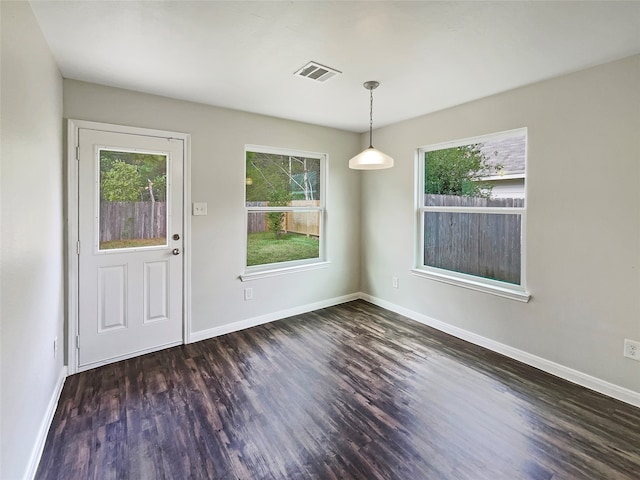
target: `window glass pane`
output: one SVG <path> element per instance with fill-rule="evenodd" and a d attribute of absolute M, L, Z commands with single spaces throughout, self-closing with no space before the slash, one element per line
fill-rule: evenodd
<path fill-rule="evenodd" d="M 314 211 L 290 212 L 278 211 L 268 212 L 248 212 L 247 231 L 247 266 L 252 266 L 308 259 L 319 259 L 320 211 Z"/>
<path fill-rule="evenodd" d="M 167 207 L 167 155 L 106 150 L 100 150 L 99 160 L 100 166 L 99 250 L 166 245 Z"/>
<path fill-rule="evenodd" d="M 521 214 L 492 214 L 435 212 L 424 212 L 424 265 L 506 282 L 520 285 L 521 253 Z"/>
<path fill-rule="evenodd" d="M 320 159 L 289 155 L 272 154 L 259 152 L 246 152 L 246 206 L 290 206 L 295 201 L 320 201 Z"/>
<path fill-rule="evenodd" d="M 503 138 L 489 139 L 476 143 L 425 152 L 425 191 L 424 206 L 517 207 L 523 207 L 525 194 L 525 172 L 526 138 L 524 133 Z"/>

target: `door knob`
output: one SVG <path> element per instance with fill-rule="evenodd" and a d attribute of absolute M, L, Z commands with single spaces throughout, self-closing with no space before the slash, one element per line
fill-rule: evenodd
<path fill-rule="evenodd" d="M 178 248 L 174 248 L 172 251 L 173 255 L 179 255 L 180 253 L 180 249 Z"/>

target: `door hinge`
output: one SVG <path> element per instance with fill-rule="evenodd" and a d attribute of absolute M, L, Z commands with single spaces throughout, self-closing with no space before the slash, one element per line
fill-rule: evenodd
<path fill-rule="evenodd" d="M 76 335 L 76 349 L 79 349 L 80 347 L 80 336 L 78 335 Z"/>
<path fill-rule="evenodd" d="M 78 146 L 76 146 L 75 153 L 77 162 L 78 160 L 79 162 L 80 152 L 80 147 Z"/>
<path fill-rule="evenodd" d="M 76 252 L 78 256 L 80 253 L 80 241 L 77 241 L 76 248 Z"/>

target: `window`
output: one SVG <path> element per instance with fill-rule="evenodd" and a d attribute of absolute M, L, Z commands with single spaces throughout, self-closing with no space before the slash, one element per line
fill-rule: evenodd
<path fill-rule="evenodd" d="M 322 266 L 325 262 L 324 247 L 325 185 L 326 155 L 252 146 L 245 148 L 245 209 L 247 232 L 245 273 L 241 276 L 242 280 Z"/>
<path fill-rule="evenodd" d="M 97 157 L 99 177 L 99 205 L 96 217 L 99 221 L 97 226 L 99 242 L 98 246 L 100 251 L 157 246 L 167 246 L 166 233 L 168 220 L 167 211 L 167 186 L 168 154 L 135 152 L 99 148 Z"/>
<path fill-rule="evenodd" d="M 419 148 L 417 183 L 417 207 L 418 237 L 416 243 L 416 266 L 413 270 L 414 274 L 527 302 L 530 296 L 525 291 L 524 238 L 525 216 L 526 128 L 501 133 Z"/>

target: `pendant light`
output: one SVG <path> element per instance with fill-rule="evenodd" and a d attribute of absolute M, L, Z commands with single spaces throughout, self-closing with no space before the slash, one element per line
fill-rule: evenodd
<path fill-rule="evenodd" d="M 374 148 L 372 144 L 372 132 L 373 118 L 372 114 L 373 106 L 373 90 L 379 86 L 379 82 L 375 81 L 368 81 L 363 84 L 364 88 L 368 89 L 370 92 L 370 143 L 369 147 L 354 157 L 349 162 L 349 169 L 367 170 L 391 168 L 394 164 L 394 160 L 389 156 Z"/>

